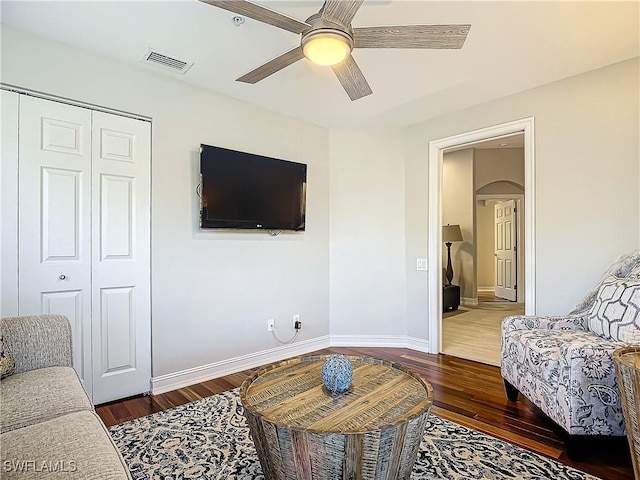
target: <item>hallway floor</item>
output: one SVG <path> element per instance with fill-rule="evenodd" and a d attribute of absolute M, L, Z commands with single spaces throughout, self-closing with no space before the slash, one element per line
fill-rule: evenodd
<path fill-rule="evenodd" d="M 500 329 L 502 319 L 507 316 L 524 314 L 524 304 L 506 301 L 487 294 L 480 296 L 478 305 L 470 305 L 460 306 L 458 310 L 443 313 L 442 326 L 442 353 L 495 366 L 500 366 Z"/>

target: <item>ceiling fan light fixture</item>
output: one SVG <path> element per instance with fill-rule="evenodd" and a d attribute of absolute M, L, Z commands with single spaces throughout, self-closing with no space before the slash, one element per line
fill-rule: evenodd
<path fill-rule="evenodd" d="M 324 66 L 330 66 L 338 64 L 346 59 L 350 53 L 353 47 L 353 42 L 350 36 L 340 31 L 331 29 L 318 29 L 302 37 L 302 45 L 304 56 L 314 63 Z"/>

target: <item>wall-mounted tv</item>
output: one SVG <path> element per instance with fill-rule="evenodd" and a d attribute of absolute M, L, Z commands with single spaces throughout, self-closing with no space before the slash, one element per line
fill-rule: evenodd
<path fill-rule="evenodd" d="M 286 230 L 305 231 L 306 187 L 306 165 L 299 163 L 207 145 L 201 145 L 200 165 L 201 183 L 201 228 Z"/>

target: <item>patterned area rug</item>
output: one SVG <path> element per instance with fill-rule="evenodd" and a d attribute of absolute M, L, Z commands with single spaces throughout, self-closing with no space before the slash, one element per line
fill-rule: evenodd
<path fill-rule="evenodd" d="M 264 478 L 243 414 L 237 388 L 224 393 L 112 427 L 110 432 L 136 480 L 151 479 L 260 480 Z M 596 478 L 552 460 L 430 414 L 411 480 L 439 479 L 456 480 L 503 480 L 597 480 Z"/>

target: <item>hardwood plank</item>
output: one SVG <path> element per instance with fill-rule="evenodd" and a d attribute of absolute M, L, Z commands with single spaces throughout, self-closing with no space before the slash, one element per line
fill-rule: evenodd
<path fill-rule="evenodd" d="M 606 480 L 633 480 L 633 472 L 626 440 L 607 438 L 595 443 L 584 461 L 576 462 L 567 458 L 563 435 L 558 428 L 543 412 L 521 396 L 518 402 L 507 402 L 499 367 L 484 364 L 447 355 L 433 355 L 402 348 L 336 347 L 317 351 L 313 354 L 339 353 L 370 356 L 402 364 L 421 375 L 432 385 L 434 392 L 434 405 L 431 413 L 493 436 L 569 465 Z M 251 369 L 155 396 L 140 396 L 95 407 L 97 412 L 107 426 L 113 425 L 238 387 L 256 369 Z"/>

